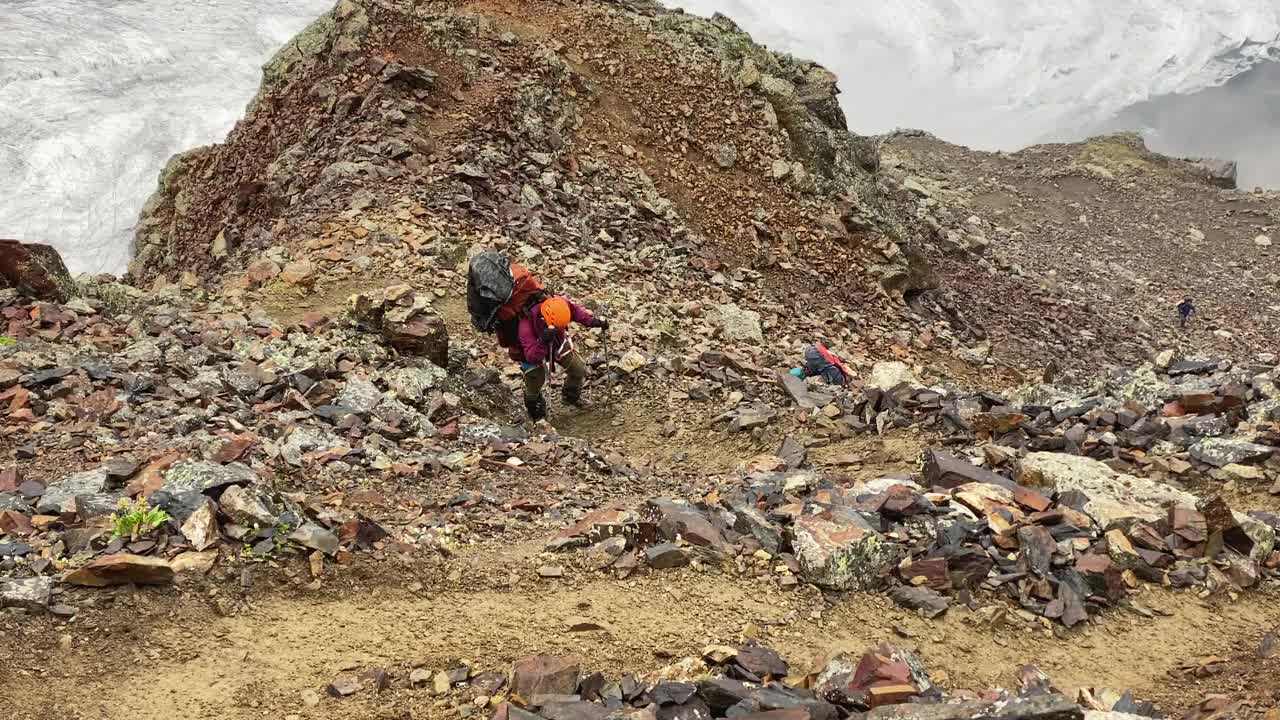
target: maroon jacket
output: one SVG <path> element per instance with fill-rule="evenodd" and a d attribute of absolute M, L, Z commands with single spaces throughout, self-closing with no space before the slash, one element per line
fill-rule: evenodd
<path fill-rule="evenodd" d="M 518 336 L 520 346 L 524 354 L 523 362 L 532 365 L 540 364 L 553 354 L 553 348 L 543 342 L 542 337 L 543 332 L 547 327 L 541 315 L 541 302 L 528 306 L 519 318 Z M 570 300 L 568 303 L 570 308 L 572 321 L 586 327 L 594 327 L 596 323 L 594 316 L 582 306 Z"/>

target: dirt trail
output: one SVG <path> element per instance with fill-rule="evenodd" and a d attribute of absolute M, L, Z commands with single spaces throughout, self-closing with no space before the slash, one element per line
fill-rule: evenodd
<path fill-rule="evenodd" d="M 201 603 L 146 592 L 117 594 L 118 604 L 137 607 L 136 625 L 117 606 L 111 628 L 48 627 L 32 635 L 21 654 L 8 642 L 18 666 L 0 678 L 0 697 L 49 698 L 41 708 L 19 708 L 14 718 L 168 719 L 173 717 L 243 719 L 269 717 L 401 718 L 443 716 L 450 704 L 424 688 L 408 689 L 402 684 L 412 668 L 441 669 L 463 660 L 483 669 L 505 669 L 514 658 L 541 652 L 577 655 L 590 668 L 613 674 L 653 671 L 711 644 L 737 642 L 754 632 L 792 662 L 794 675 L 808 672 L 834 651 L 860 652 L 883 639 L 917 648 L 936 676 L 951 687 L 985 687 L 1012 683 L 1017 666 L 1035 662 L 1064 689 L 1093 685 L 1127 689 L 1180 707 L 1200 698 L 1170 674 L 1183 662 L 1240 652 L 1275 623 L 1274 597 L 1252 594 L 1233 604 L 1204 603 L 1192 595 L 1151 591 L 1138 598 L 1146 606 L 1175 616 L 1150 619 L 1118 610 L 1085 631 L 1054 639 L 1052 631 L 1014 619 L 993 628 L 987 612 L 956 608 L 938 621 L 927 621 L 901 611 L 881 596 L 851 595 L 832 606 L 814 591 L 783 592 L 767 582 L 689 570 L 623 581 L 598 576 L 554 581 L 525 580 L 514 587 L 417 595 L 392 581 L 344 589 L 327 601 L 310 594 L 261 598 L 240 614 L 221 618 Z M 323 688 L 337 677 L 357 676 L 371 668 L 386 668 L 398 681 L 382 695 L 366 690 L 342 701 L 323 696 Z M 603 631 L 571 632 L 570 626 L 584 619 L 601 624 Z M 72 647 L 59 650 L 59 636 L 65 634 Z"/>

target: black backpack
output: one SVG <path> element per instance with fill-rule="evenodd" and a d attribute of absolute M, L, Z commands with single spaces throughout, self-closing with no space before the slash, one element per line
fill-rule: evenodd
<path fill-rule="evenodd" d="M 493 332 L 496 328 L 498 311 L 511 299 L 515 286 L 515 280 L 509 259 L 498 252 L 485 252 L 475 255 L 470 262 L 467 297 L 468 310 L 474 327 L 481 332 Z"/>

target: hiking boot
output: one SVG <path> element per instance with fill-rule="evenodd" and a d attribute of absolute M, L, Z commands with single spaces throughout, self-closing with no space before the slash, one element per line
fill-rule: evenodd
<path fill-rule="evenodd" d="M 562 399 L 568 404 L 577 407 L 581 407 L 583 403 L 581 395 L 581 389 L 577 388 L 571 388 L 567 386 L 562 389 Z"/>
<path fill-rule="evenodd" d="M 545 420 L 547 416 L 547 405 L 544 397 L 540 396 L 531 400 L 526 400 L 526 408 L 530 419 L 534 422 Z"/>

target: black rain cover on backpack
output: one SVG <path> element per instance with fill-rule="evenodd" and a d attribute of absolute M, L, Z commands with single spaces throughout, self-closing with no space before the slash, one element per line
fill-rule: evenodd
<path fill-rule="evenodd" d="M 477 255 L 470 260 L 467 298 L 469 314 L 475 328 L 483 332 L 493 332 L 496 328 L 495 316 L 500 308 L 511 299 L 514 288 L 514 279 L 508 258 L 498 252 L 484 252 Z"/>

